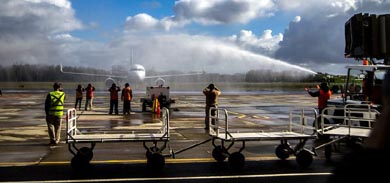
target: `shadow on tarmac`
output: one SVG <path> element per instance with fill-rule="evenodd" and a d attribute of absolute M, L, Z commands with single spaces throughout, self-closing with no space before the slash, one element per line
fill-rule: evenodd
<path fill-rule="evenodd" d="M 126 164 L 98 163 L 81 168 L 72 168 L 70 164 L 21 166 L 7 167 L 0 167 L 0 181 L 64 181 L 77 182 L 89 180 L 95 182 L 140 182 L 145 181 L 188 182 L 258 182 L 264 180 L 269 180 L 267 182 L 326 182 L 331 171 L 331 166 L 325 166 L 320 162 L 315 163 L 309 168 L 302 169 L 292 160 L 283 161 L 281 160 L 268 160 L 266 161 L 247 161 L 245 167 L 241 170 L 235 170 L 229 167 L 227 162 L 220 163 L 214 162 L 196 163 L 169 163 L 161 170 L 156 170 L 148 168 L 145 163 Z"/>

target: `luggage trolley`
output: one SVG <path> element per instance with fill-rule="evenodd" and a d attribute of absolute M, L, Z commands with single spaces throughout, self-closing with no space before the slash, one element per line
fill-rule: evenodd
<path fill-rule="evenodd" d="M 311 165 L 314 153 L 304 147 L 307 140 L 316 138 L 316 135 L 312 127 L 307 125 L 307 117 L 305 113 L 312 113 L 315 120 L 317 116 L 317 111 L 313 108 L 308 109 L 302 108 L 292 108 L 289 113 L 290 119 L 289 125 L 287 125 L 286 131 L 278 132 L 264 132 L 260 131 L 254 132 L 233 132 L 229 128 L 229 118 L 227 109 L 215 108 L 210 109 L 210 114 L 214 114 L 211 111 L 216 112 L 214 116 L 210 115 L 209 122 L 209 134 L 212 138 L 213 149 L 212 154 L 213 158 L 218 162 L 223 162 L 227 157 L 229 165 L 233 168 L 238 169 L 243 167 L 245 163 L 245 157 L 241 152 L 244 150 L 246 141 L 257 141 L 280 140 L 281 144 L 277 146 L 275 153 L 277 157 L 283 160 L 287 159 L 291 155 L 295 155 L 297 163 L 302 167 L 307 167 Z M 229 151 L 235 142 L 242 142 L 241 148 L 236 152 L 230 153 Z M 297 140 L 299 141 L 293 149 L 288 142 L 288 140 Z M 216 145 L 216 141 L 220 141 L 220 145 Z M 226 141 L 231 144 L 226 145 Z"/>
<path fill-rule="evenodd" d="M 317 133 L 320 138 L 326 140 L 326 142 L 314 148 L 313 151 L 314 151 L 320 148 L 325 147 L 325 158 L 329 161 L 331 157 L 332 151 L 331 145 L 342 140 L 346 140 L 353 143 L 360 142 L 368 137 L 373 127 L 377 117 L 380 113 L 375 109 L 371 108 L 371 104 L 348 104 L 342 107 L 328 107 L 323 110 L 320 119 L 320 124 L 316 126 Z M 337 111 L 342 111 L 342 114 L 337 114 L 336 110 Z"/>
<path fill-rule="evenodd" d="M 143 142 L 143 145 L 146 150 L 147 163 L 148 167 L 158 169 L 162 169 L 165 164 L 165 159 L 163 155 L 162 156 L 162 151 L 166 148 L 170 138 L 169 127 L 169 110 L 165 108 L 162 109 L 162 114 L 160 119 L 161 123 L 161 127 L 158 132 L 152 133 L 137 133 L 131 132 L 125 133 L 95 134 L 83 134 L 78 128 L 77 124 L 77 120 L 76 109 L 68 109 L 66 118 L 67 126 L 66 142 L 69 150 L 74 156 L 71 161 L 72 167 L 84 167 L 89 164 L 93 156 L 93 150 L 96 144 L 97 143 L 120 142 Z M 90 147 L 83 147 L 79 148 L 75 145 L 78 143 L 91 143 Z M 153 145 L 148 148 L 147 143 L 152 143 Z M 158 147 L 158 142 L 164 143 Z"/>

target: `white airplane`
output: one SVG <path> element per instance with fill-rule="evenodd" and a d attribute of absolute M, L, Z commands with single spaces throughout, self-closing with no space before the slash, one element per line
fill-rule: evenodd
<path fill-rule="evenodd" d="M 151 79 L 156 78 L 155 82 L 157 86 L 161 86 L 164 85 L 165 81 L 162 77 L 172 77 L 183 76 L 198 75 L 206 73 L 204 72 L 200 72 L 183 74 L 167 75 L 147 76 L 146 77 L 146 72 L 144 67 L 142 65 L 138 64 L 132 64 L 129 71 L 126 76 L 121 75 L 123 76 L 108 74 L 110 75 L 104 74 L 85 73 L 79 72 L 74 72 L 64 71 L 62 65 L 60 65 L 60 70 L 62 73 L 69 74 L 86 75 L 90 76 L 94 76 L 107 77 L 106 81 L 105 79 L 106 86 L 111 87 L 112 83 L 114 83 L 118 84 L 118 80 L 129 80 L 133 82 L 141 82 L 145 80 L 146 79 Z"/>

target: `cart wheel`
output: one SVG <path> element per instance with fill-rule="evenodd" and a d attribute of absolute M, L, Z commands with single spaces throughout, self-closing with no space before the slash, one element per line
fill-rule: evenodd
<path fill-rule="evenodd" d="M 162 154 L 158 153 L 152 153 L 148 156 L 147 161 L 147 165 L 148 167 L 153 169 L 154 170 L 160 170 L 164 167 L 165 163 L 165 159 Z"/>
<path fill-rule="evenodd" d="M 245 163 L 245 158 L 243 154 L 239 152 L 235 152 L 230 155 L 228 160 L 229 164 L 233 169 L 238 170 L 242 169 L 244 167 Z"/>
<path fill-rule="evenodd" d="M 332 152 L 332 146 L 330 143 L 328 146 L 327 144 L 324 148 L 326 161 L 330 161 L 331 160 Z"/>
<path fill-rule="evenodd" d="M 150 152 L 148 149 L 146 152 L 146 158 L 149 159 L 150 155 L 154 153 L 156 153 L 160 150 L 159 149 L 158 147 L 154 147 L 154 146 L 150 148 Z"/>
<path fill-rule="evenodd" d="M 77 152 L 77 156 L 78 155 L 83 159 L 84 159 L 89 162 L 93 157 L 93 153 L 91 148 L 87 147 L 83 147 Z"/>
<path fill-rule="evenodd" d="M 226 156 L 224 154 L 225 151 L 223 147 L 222 149 L 222 146 L 217 146 L 213 149 L 212 154 L 213 158 L 218 162 L 221 163 L 219 162 L 223 162 L 226 158 Z"/>
<path fill-rule="evenodd" d="M 308 150 L 304 149 L 300 151 L 296 156 L 296 160 L 299 165 L 304 168 L 306 168 L 310 166 L 313 160 L 313 156 L 311 152 Z"/>
<path fill-rule="evenodd" d="M 83 156 L 79 155 L 75 155 L 71 160 L 71 164 L 72 168 L 77 169 L 83 170 L 85 168 L 89 166 L 89 162 L 88 159 L 87 159 Z"/>
<path fill-rule="evenodd" d="M 288 158 L 289 158 L 290 154 L 290 149 L 288 145 L 286 144 L 279 144 L 275 150 L 275 153 L 278 158 L 282 160 L 284 160 Z"/>

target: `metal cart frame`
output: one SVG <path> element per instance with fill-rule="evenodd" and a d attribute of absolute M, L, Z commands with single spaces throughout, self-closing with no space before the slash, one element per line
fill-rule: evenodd
<path fill-rule="evenodd" d="M 71 161 L 72 167 L 84 167 L 89 164 L 93 156 L 93 150 L 97 142 L 98 143 L 140 142 L 143 142 L 143 147 L 146 149 L 147 165 L 153 168 L 160 169 L 165 165 L 165 159 L 161 152 L 167 147 L 170 139 L 169 124 L 169 110 L 165 108 L 162 109 L 161 117 L 160 119 L 161 123 L 161 127 L 159 131 L 155 133 L 137 133 L 131 132 L 125 133 L 95 134 L 84 134 L 78 129 L 77 122 L 78 117 L 75 108 L 68 110 L 66 114 L 66 141 L 69 150 L 74 156 Z M 90 147 L 83 147 L 79 148 L 75 145 L 80 143 L 91 143 Z M 160 146 L 158 146 L 158 142 L 164 143 Z M 152 143 L 152 146 L 148 146 L 147 143 Z"/>
<path fill-rule="evenodd" d="M 315 120 L 317 117 L 317 111 L 313 108 L 292 108 L 289 113 L 290 121 L 286 131 L 278 132 L 264 132 L 260 131 L 254 132 L 234 132 L 229 129 L 229 117 L 227 109 L 217 108 L 210 108 L 210 114 L 214 114 L 211 111 L 215 112 L 215 116 L 209 115 L 209 134 L 212 138 L 212 142 L 214 149 L 212 153 L 213 158 L 218 162 L 222 162 L 227 158 L 230 165 L 234 168 L 238 169 L 243 167 L 245 163 L 245 156 L 241 153 L 245 148 L 246 141 L 259 141 L 280 140 L 281 144 L 277 146 L 275 153 L 277 157 L 283 160 L 287 159 L 292 154 L 296 156 L 296 160 L 299 165 L 303 167 L 308 167 L 312 162 L 314 153 L 304 147 L 307 140 L 316 138 L 316 136 L 313 132 L 313 127 L 307 125 L 307 119 L 306 112 L 312 111 Z M 242 146 L 237 152 L 229 153 L 229 151 L 236 142 L 241 142 Z M 290 140 L 298 140 L 298 143 L 293 149 L 288 142 Z M 216 141 L 220 141 L 220 145 L 216 145 Z M 307 129 L 311 129 L 309 133 L 307 133 Z"/>

